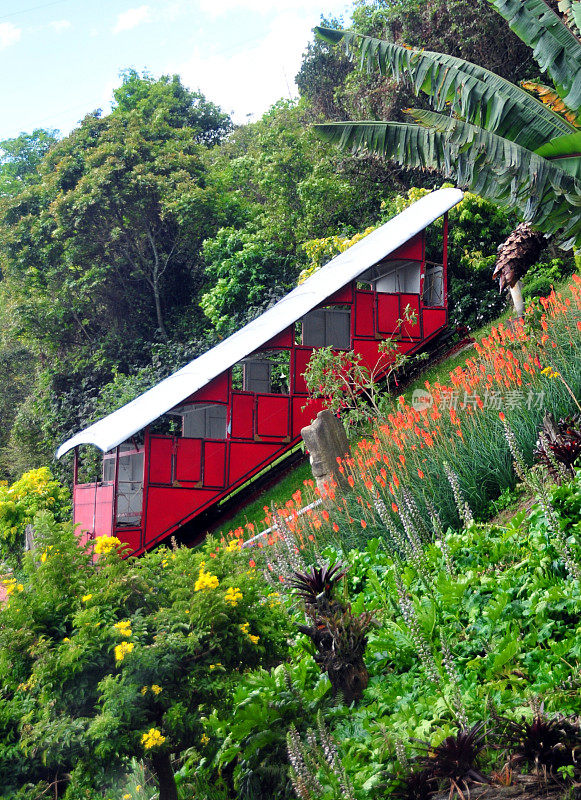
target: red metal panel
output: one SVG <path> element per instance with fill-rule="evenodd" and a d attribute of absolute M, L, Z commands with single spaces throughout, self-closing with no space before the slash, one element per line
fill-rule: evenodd
<path fill-rule="evenodd" d="M 446 326 L 446 309 L 424 309 L 422 310 L 423 326 L 423 336 L 427 339 L 440 329 Z"/>
<path fill-rule="evenodd" d="M 391 294 L 377 293 L 377 333 L 384 335 L 391 335 L 397 333 L 399 329 L 398 321 L 399 317 L 399 296 L 396 294 Z"/>
<path fill-rule="evenodd" d="M 174 441 L 172 437 L 161 437 L 151 436 L 150 441 L 149 474 L 149 483 L 154 484 L 171 484 L 172 477 L 171 472 L 171 462 L 173 446 Z"/>
<path fill-rule="evenodd" d="M 355 324 L 354 329 L 356 337 L 371 337 L 375 335 L 374 326 L 374 315 L 375 293 L 367 291 L 355 291 L 356 298 L 355 309 Z"/>
<path fill-rule="evenodd" d="M 303 376 L 313 351 L 312 348 L 308 348 L 296 347 L 294 351 L 294 394 L 308 394 L 308 390 Z"/>
<path fill-rule="evenodd" d="M 83 484 L 74 486 L 73 492 L 74 512 L 74 523 L 78 525 L 81 536 L 85 533 L 109 536 L 112 534 L 113 495 L 113 484 Z"/>
<path fill-rule="evenodd" d="M 402 259 L 402 258 L 422 261 L 424 256 L 424 233 L 420 232 L 406 243 L 388 256 L 388 260 L 395 259 Z"/>
<path fill-rule="evenodd" d="M 325 301 L 325 305 L 329 305 L 335 303 L 351 303 L 353 300 L 353 284 L 351 283 L 341 289 L 331 296 Z"/>
<path fill-rule="evenodd" d="M 265 344 L 260 349 L 261 351 L 270 349 L 283 348 L 285 349 L 293 347 L 294 330 L 294 326 L 290 326 Z"/>
<path fill-rule="evenodd" d="M 186 403 L 191 402 L 198 402 L 202 401 L 215 402 L 227 402 L 228 398 L 228 371 L 225 371 L 185 401 Z"/>
<path fill-rule="evenodd" d="M 202 457 L 202 441 L 199 439 L 178 439 L 176 442 L 177 447 L 176 464 L 176 478 L 178 482 L 197 482 L 201 480 L 202 474 L 201 455 Z"/>
<path fill-rule="evenodd" d="M 379 359 L 379 353 L 378 349 L 379 343 L 377 340 L 355 340 L 353 349 L 357 353 L 361 354 L 363 364 L 371 369 L 376 365 Z"/>
<path fill-rule="evenodd" d="M 272 437 L 283 438 L 289 436 L 289 421 L 290 399 L 288 396 L 265 395 L 257 395 L 257 402 L 256 429 L 256 434 L 261 437 Z"/>
<path fill-rule="evenodd" d="M 419 300 L 419 295 L 413 294 L 400 294 L 400 317 L 403 319 L 401 333 L 402 337 L 409 338 L 421 338 L 421 322 Z M 408 305 L 411 311 L 416 313 L 416 320 L 415 324 L 405 321 L 405 310 Z"/>
<path fill-rule="evenodd" d="M 142 534 L 141 529 L 133 529 L 125 530 L 122 528 L 116 528 L 115 532 L 115 536 L 120 539 L 120 541 L 128 545 L 130 547 L 123 549 L 123 555 L 128 556 L 134 554 L 141 550 L 141 544 Z"/>
<path fill-rule="evenodd" d="M 260 467 L 272 459 L 278 452 L 282 452 L 285 448 L 285 444 L 275 443 L 237 442 L 233 442 L 230 447 L 229 478 L 228 484 L 229 488 L 234 486 L 238 481 L 249 476 Z"/>
<path fill-rule="evenodd" d="M 417 341 L 412 341 L 404 342 L 400 341 L 398 344 L 398 348 L 400 352 L 404 354 L 410 352 L 416 351 L 421 345 L 421 343 Z"/>
<path fill-rule="evenodd" d="M 215 441 L 204 441 L 203 472 L 203 482 L 205 487 L 213 487 L 220 488 L 224 487 L 225 481 L 226 453 L 226 443 Z"/>
<path fill-rule="evenodd" d="M 149 504 L 144 548 L 146 548 L 163 535 L 167 535 L 196 514 L 199 509 L 210 501 L 218 498 L 221 493 L 217 490 L 207 490 L 165 487 L 151 487 L 149 494 Z"/>
<path fill-rule="evenodd" d="M 254 395 L 250 394 L 242 394 L 234 393 L 232 397 L 231 430 L 231 436 L 234 438 L 243 438 L 252 439 L 254 432 L 254 425 L 253 421 L 254 413 Z"/>
<path fill-rule="evenodd" d="M 293 418 L 292 427 L 292 432 L 293 438 L 300 435 L 301 429 L 309 424 L 315 419 L 317 414 L 324 406 L 323 399 L 314 399 L 302 397 L 293 397 L 292 404 L 292 414 Z"/>

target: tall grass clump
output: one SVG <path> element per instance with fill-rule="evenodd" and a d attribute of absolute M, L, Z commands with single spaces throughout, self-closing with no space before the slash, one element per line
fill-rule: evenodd
<path fill-rule="evenodd" d="M 287 523 L 307 548 L 309 535 L 316 531 L 319 541 L 336 539 L 343 547 L 362 546 L 369 537 L 381 536 L 392 549 L 407 557 L 415 536 L 419 540 L 430 538 L 441 529 L 459 529 L 473 517 L 483 519 L 492 500 L 517 482 L 513 454 L 505 433 L 507 425 L 527 467 L 533 463 L 533 451 L 544 416 L 548 411 L 557 419 L 575 410 L 581 390 L 581 279 L 576 274 L 570 287 L 571 298 L 555 292 L 531 304 L 523 320 L 496 327 L 475 345 L 475 354 L 450 373 L 450 384 L 426 383 L 422 402 L 409 404 L 402 395 L 386 418 L 375 420 L 371 435 L 354 445 L 351 457 L 338 464 L 338 471 L 346 475 L 352 492 L 339 498 L 331 484 L 324 507 L 298 518 L 289 508 Z M 308 487 L 306 501 L 312 500 Z"/>

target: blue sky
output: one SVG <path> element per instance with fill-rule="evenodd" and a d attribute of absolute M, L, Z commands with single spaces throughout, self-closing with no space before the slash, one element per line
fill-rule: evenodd
<path fill-rule="evenodd" d="M 10 138 L 38 127 L 58 129 L 66 135 L 84 115 L 100 107 L 106 114 L 121 70 L 130 67 L 157 75 L 178 73 L 187 87 L 200 91 L 240 122 L 257 118 L 277 99 L 297 95 L 294 80 L 302 54 L 322 14 L 348 17 L 351 3 L 339 0 L 158 0 L 0 0 L 0 69 L 3 76 L 1 96 L 0 139 Z"/>

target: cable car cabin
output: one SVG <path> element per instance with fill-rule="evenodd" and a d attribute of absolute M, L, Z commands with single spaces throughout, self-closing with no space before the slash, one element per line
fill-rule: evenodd
<path fill-rule="evenodd" d="M 394 337 L 401 352 L 414 353 L 447 325 L 446 265 L 447 261 L 447 211 L 462 199 L 462 191 L 446 188 L 427 195 L 321 268 L 264 314 L 138 398 L 71 438 L 58 450 L 58 456 L 75 449 L 74 518 L 84 539 L 113 534 L 130 546 L 127 551 L 138 555 L 170 536 L 231 493 L 299 442 L 301 429 L 312 421 L 322 406 L 321 401 L 309 400 L 303 374 L 314 348 L 329 346 L 360 353 L 363 363 L 373 367 L 378 359 L 378 345 L 384 338 Z M 104 451 L 100 479 L 90 483 L 78 482 L 78 446 L 91 443 Z M 444 215 L 440 255 L 426 254 L 426 227 Z"/>

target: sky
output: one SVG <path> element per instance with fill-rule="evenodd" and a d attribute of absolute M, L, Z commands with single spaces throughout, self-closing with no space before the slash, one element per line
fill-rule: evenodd
<path fill-rule="evenodd" d="M 320 22 L 321 15 L 348 18 L 352 3 L 341 0 L 151 0 L 137 0 L 0 0 L 0 71 L 3 77 L 0 110 L 0 141 L 39 128 L 57 129 L 66 136 L 85 115 L 100 107 L 105 115 L 110 109 L 113 89 L 121 83 L 120 72 L 127 67 L 157 75 L 177 73 L 188 88 L 201 92 L 240 123 L 257 119 L 278 99 L 298 96 L 294 78 L 300 66 L 302 53 L 313 36 L 312 28 Z"/>

